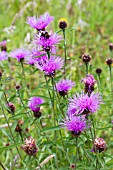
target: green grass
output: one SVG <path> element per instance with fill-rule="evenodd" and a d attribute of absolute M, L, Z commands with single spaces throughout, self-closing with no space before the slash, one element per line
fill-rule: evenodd
<path fill-rule="evenodd" d="M 113 102 L 111 92 L 109 74 L 109 70 L 105 62 L 106 58 L 113 58 L 113 54 L 109 50 L 108 44 L 113 41 L 113 27 L 112 18 L 113 4 L 112 0 L 83 0 L 82 4 L 78 5 L 76 0 L 69 1 L 65 0 L 62 1 L 58 0 L 37 0 L 31 1 L 25 0 L 21 1 L 17 0 L 0 0 L 0 42 L 4 39 L 8 39 L 8 52 L 16 48 L 22 47 L 29 48 L 30 42 L 26 43 L 25 38 L 29 32 L 31 41 L 35 32 L 26 22 L 28 16 L 39 15 L 47 11 L 56 18 L 48 28 L 48 30 L 52 29 L 54 32 L 59 30 L 58 25 L 58 20 L 61 18 L 67 18 L 68 26 L 66 34 L 68 61 L 68 67 L 67 69 L 68 75 L 72 80 L 76 82 L 76 86 L 69 95 L 70 98 L 73 93 L 83 90 L 83 86 L 80 81 L 85 75 L 85 67 L 80 57 L 84 52 L 89 53 L 92 57 L 90 68 L 90 73 L 98 80 L 97 74 L 95 72 L 96 67 L 102 68 L 102 72 L 100 81 L 99 90 L 103 96 L 104 104 L 98 112 L 94 116 L 97 137 L 101 137 L 105 139 L 107 143 L 107 149 L 106 154 L 102 153 L 99 158 L 103 165 L 104 163 L 103 157 L 105 159 L 106 169 L 113 170 L 113 156 L 112 158 L 113 150 L 112 148 L 113 144 L 113 137 L 111 120 L 113 120 Z M 43 116 L 47 119 L 44 119 L 45 127 L 44 126 L 45 131 L 41 129 L 40 122 L 39 120 L 30 119 L 23 108 L 16 92 L 14 83 L 19 84 L 23 81 L 21 77 L 22 77 L 20 65 L 16 61 L 11 59 L 10 64 L 12 71 L 11 73 L 6 61 L 0 65 L 0 70 L 3 69 L 3 79 L 10 77 L 15 78 L 10 81 L 5 81 L 3 88 L 7 93 L 7 97 L 16 105 L 16 116 L 12 116 L 4 109 L 7 115 L 9 122 L 13 123 L 12 130 L 15 140 L 23 159 L 20 164 L 20 167 L 15 169 L 27 170 L 34 169 L 47 157 L 52 154 L 56 156 L 41 169 L 48 170 L 55 170 L 58 164 L 59 166 L 58 170 L 69 170 L 68 158 L 70 163 L 75 163 L 75 150 L 73 150 L 75 142 L 75 139 L 70 140 L 70 134 L 61 129 L 63 135 L 64 143 L 66 150 L 66 154 L 63 149 L 59 135 L 59 127 L 51 128 L 53 125 L 53 121 L 51 117 L 52 115 L 48 93 L 46 89 L 45 81 L 42 75 L 39 71 L 32 74 L 36 69 L 29 66 L 25 66 L 25 72 L 27 79 L 27 83 L 30 85 L 29 96 L 40 95 L 45 98 L 46 102 L 43 108 Z M 29 127 L 30 131 L 29 134 L 33 136 L 37 141 L 39 149 L 36 159 L 33 157 L 26 156 L 20 148 L 22 144 L 20 136 L 15 131 L 16 124 L 18 119 L 24 119 L 24 128 Z M 9 168 L 9 162 L 13 162 L 14 156 L 18 154 L 13 143 L 10 138 L 10 134 L 7 128 L 0 128 L 0 154 L 1 152 L 0 160 L 4 166 Z M 86 136 L 89 137 L 89 133 L 82 135 L 82 139 L 79 144 L 81 149 L 82 157 L 85 154 L 83 148 L 85 144 L 88 160 L 84 157 L 78 165 L 78 170 L 83 169 L 93 170 L 93 164 L 95 160 L 95 156 L 90 153 L 88 149 L 93 147 L 91 141 L 87 147 Z M 23 87 L 20 92 L 26 107 L 27 107 L 27 96 Z M 13 24 L 16 28 L 13 32 L 7 33 L 3 30 L 7 27 L 9 27 Z M 64 55 L 62 45 L 63 47 L 63 42 L 59 46 L 58 54 L 63 57 Z M 54 130 L 56 130 L 57 136 L 56 143 L 52 143 L 53 139 Z M 79 23 L 80 19 L 88 25 L 83 27 Z M 7 142 L 11 142 L 11 147 L 3 147 Z M 50 141 L 48 143 L 43 132 L 45 132 L 48 138 L 50 137 Z M 60 121 L 62 117 L 58 109 L 58 120 Z M 0 126 L 6 123 L 4 119 L 1 119 Z M 3 96 L 2 89 L 0 95 L 0 100 L 2 100 L 1 96 Z M 62 98 L 62 105 L 65 104 Z M 1 109 L 0 114 L 1 116 L 3 114 Z M 96 90 L 98 90 L 97 85 L 96 86 Z"/>

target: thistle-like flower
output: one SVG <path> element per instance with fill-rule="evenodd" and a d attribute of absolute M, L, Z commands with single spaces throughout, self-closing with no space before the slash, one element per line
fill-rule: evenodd
<path fill-rule="evenodd" d="M 46 76 L 47 75 L 53 77 L 56 71 L 56 70 L 60 70 L 63 66 L 64 64 L 64 60 L 62 58 L 55 56 L 50 56 L 50 58 L 46 57 L 48 56 L 44 56 L 40 58 L 39 57 L 39 61 L 35 62 L 36 67 L 40 70 L 44 72 Z"/>
<path fill-rule="evenodd" d="M 65 18 L 61 18 L 59 21 L 59 28 L 63 30 L 65 30 L 65 29 L 67 26 L 67 19 Z"/>
<path fill-rule="evenodd" d="M 67 114 L 70 115 L 83 115 L 81 114 L 87 115 L 91 113 L 93 113 L 97 111 L 99 109 L 100 105 L 100 104 L 104 103 L 102 102 L 102 98 L 100 94 L 98 93 L 96 93 L 92 92 L 90 96 L 88 94 L 84 94 L 83 92 L 80 94 L 77 93 L 77 94 L 72 97 L 74 98 L 69 99 L 69 102 Z"/>
<path fill-rule="evenodd" d="M 13 58 L 15 58 L 19 61 L 17 62 L 22 62 L 24 59 L 30 55 L 30 52 L 24 49 L 17 49 L 15 50 L 10 53 L 10 56 Z"/>
<path fill-rule="evenodd" d="M 0 61 L 7 60 L 8 59 L 7 54 L 5 51 L 1 51 L 0 54 Z"/>
<path fill-rule="evenodd" d="M 29 108 L 33 111 L 34 115 L 34 117 L 39 118 L 41 116 L 40 105 L 41 104 L 45 103 L 43 102 L 45 101 L 41 98 L 37 97 L 31 97 L 28 102 L 28 104 Z"/>
<path fill-rule="evenodd" d="M 67 129 L 67 130 L 71 131 L 72 134 L 78 137 L 86 128 L 86 120 L 84 116 L 70 116 L 66 117 L 66 118 L 63 122 L 62 124 L 64 128 L 65 126 Z"/>
<path fill-rule="evenodd" d="M 74 86 L 75 86 L 75 83 L 70 80 L 66 79 L 67 80 L 63 79 L 61 80 L 57 83 L 56 84 L 56 88 L 60 95 L 63 96 L 67 94 L 70 89 Z"/>
<path fill-rule="evenodd" d="M 52 16 L 50 16 L 47 12 L 45 13 L 38 18 L 34 17 L 36 16 L 30 17 L 27 18 L 27 23 L 33 28 L 34 28 L 39 31 L 41 30 L 45 30 L 46 27 L 53 21 L 54 17 Z"/>
<path fill-rule="evenodd" d="M 25 143 L 22 147 L 21 145 L 21 149 L 23 149 L 26 153 L 27 154 L 30 156 L 33 156 L 37 154 L 38 150 L 38 148 L 37 148 L 35 139 L 31 138 L 33 137 L 29 137 L 24 141 Z"/>
<path fill-rule="evenodd" d="M 88 74 L 87 73 L 87 77 L 83 78 L 82 81 L 83 83 L 84 81 L 85 87 L 85 92 L 91 94 L 94 90 L 94 86 L 96 82 L 96 81 L 92 75 Z"/>
<path fill-rule="evenodd" d="M 42 34 L 41 35 L 37 35 L 35 38 L 34 43 L 44 50 L 44 51 L 53 53 L 54 55 L 56 52 L 56 45 L 59 44 L 59 43 L 62 39 L 63 38 L 59 35 L 55 33 L 51 35 L 50 33 L 50 35 L 46 32 L 42 32 Z"/>

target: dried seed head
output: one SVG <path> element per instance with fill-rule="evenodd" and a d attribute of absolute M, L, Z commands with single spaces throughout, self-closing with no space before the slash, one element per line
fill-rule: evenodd
<path fill-rule="evenodd" d="M 67 28 L 67 19 L 65 18 L 61 18 L 59 21 L 59 28 L 63 30 L 66 28 Z"/>
<path fill-rule="evenodd" d="M 109 50 L 112 51 L 113 49 L 113 43 L 109 43 Z"/>
<path fill-rule="evenodd" d="M 29 136 L 24 142 L 26 143 L 22 146 L 21 147 L 26 153 L 27 154 L 30 156 L 36 155 L 38 151 L 38 147 L 37 149 L 35 138 L 34 140 L 33 138 Z"/>
<path fill-rule="evenodd" d="M 10 143 L 9 142 L 4 145 L 6 146 L 10 146 Z"/>
<path fill-rule="evenodd" d="M 96 152 L 97 151 L 101 152 L 105 150 L 106 148 L 106 143 L 104 139 L 102 138 L 96 138 L 94 141 L 94 151 Z"/>
<path fill-rule="evenodd" d="M 9 111 L 7 112 L 14 114 L 16 108 L 15 107 L 13 103 L 10 102 L 5 105 L 10 109 L 6 111 Z"/>
<path fill-rule="evenodd" d="M 100 68 L 98 68 L 95 70 L 98 75 L 100 75 L 102 73 L 102 69 Z"/>
<path fill-rule="evenodd" d="M 106 59 L 106 64 L 109 66 L 111 66 L 113 62 L 113 60 L 111 58 L 107 58 L 109 59 Z"/>
<path fill-rule="evenodd" d="M 91 56 L 87 54 L 83 54 L 82 57 L 82 61 L 85 63 L 89 63 L 91 60 Z"/>
<path fill-rule="evenodd" d="M 21 131 L 22 133 L 22 126 L 24 122 L 22 120 L 18 120 L 18 122 L 16 126 L 15 131 L 20 133 Z"/>

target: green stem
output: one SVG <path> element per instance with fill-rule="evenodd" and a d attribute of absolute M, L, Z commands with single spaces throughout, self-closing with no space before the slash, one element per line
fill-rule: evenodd
<path fill-rule="evenodd" d="M 66 51 L 66 36 L 65 29 L 63 29 L 63 33 L 64 41 L 64 49 L 65 61 L 64 69 L 64 73 L 65 75 L 66 67 L 67 58 Z"/>
<path fill-rule="evenodd" d="M 88 74 L 88 63 L 85 63 L 86 69 L 86 74 Z"/>
<path fill-rule="evenodd" d="M 11 129 L 7 118 L 4 111 L 2 104 L 2 101 L 1 103 L 2 111 L 3 113 L 7 124 L 12 138 L 14 143 L 16 144 L 13 134 Z M 22 160 L 20 153 L 17 146 L 16 147 L 17 151 L 21 160 Z"/>

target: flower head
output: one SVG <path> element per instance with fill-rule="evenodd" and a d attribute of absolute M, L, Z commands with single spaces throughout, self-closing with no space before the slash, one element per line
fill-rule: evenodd
<path fill-rule="evenodd" d="M 34 140 L 33 138 L 29 136 L 24 142 L 26 143 L 22 146 L 21 147 L 26 153 L 27 154 L 30 156 L 36 155 L 38 151 L 38 147 L 37 149 L 35 138 Z"/>
<path fill-rule="evenodd" d="M 34 28 L 39 31 L 41 30 L 45 30 L 46 27 L 53 21 L 54 17 L 49 15 L 47 12 L 45 13 L 38 18 L 34 17 L 36 16 L 32 17 L 28 17 L 27 19 L 27 23 L 33 28 Z"/>
<path fill-rule="evenodd" d="M 13 51 L 10 53 L 10 55 L 12 58 L 16 58 L 18 61 L 19 62 L 23 61 L 26 57 L 30 55 L 30 52 L 26 50 L 22 49 L 17 49 Z"/>
<path fill-rule="evenodd" d="M 66 127 L 67 129 L 67 130 L 71 131 L 73 135 L 79 136 L 81 132 L 85 130 L 86 128 L 86 121 L 84 117 L 85 116 L 70 116 L 66 118 L 63 123 L 63 127 Z"/>
<path fill-rule="evenodd" d="M 86 94 L 87 92 L 92 93 L 90 92 L 94 91 L 94 86 L 96 82 L 96 81 L 92 75 L 88 74 L 87 73 L 87 77 L 83 78 L 82 81 L 83 82 L 84 82 L 85 86 L 85 90 Z"/>
<path fill-rule="evenodd" d="M 65 30 L 65 29 L 67 26 L 67 19 L 65 18 L 61 18 L 59 21 L 59 28 L 63 30 Z"/>
<path fill-rule="evenodd" d="M 68 112 L 67 110 L 68 115 L 87 114 L 96 112 L 99 109 L 100 105 L 101 103 L 102 105 L 102 98 L 99 93 L 96 93 L 92 92 L 90 96 L 88 94 L 84 94 L 84 93 L 74 95 L 73 98 L 69 99 Z"/>
<path fill-rule="evenodd" d="M 31 97 L 28 102 L 28 105 L 33 112 L 41 111 L 40 110 L 40 104 L 43 104 L 44 102 L 44 100 L 42 98 L 38 97 Z"/>
<path fill-rule="evenodd" d="M 45 75 L 52 76 L 54 76 L 56 70 L 60 70 L 63 66 L 64 64 L 64 60 L 62 58 L 55 56 L 50 56 L 50 58 L 46 57 L 48 56 L 44 56 L 40 58 L 39 59 L 36 63 L 36 65 L 35 63 L 36 67 L 45 73 Z"/>
<path fill-rule="evenodd" d="M 82 57 L 82 61 L 87 64 L 88 63 L 91 61 L 91 56 L 88 54 L 83 54 Z"/>
<path fill-rule="evenodd" d="M 94 152 L 98 152 L 99 150 L 99 153 L 105 150 L 106 148 L 106 141 L 102 138 L 95 138 L 94 142 L 94 146 L 93 150 Z"/>
<path fill-rule="evenodd" d="M 66 79 L 67 80 L 63 79 L 61 80 L 56 84 L 56 88 L 59 93 L 59 94 L 63 96 L 67 94 L 68 90 L 70 90 L 74 85 L 75 87 L 75 83 L 70 80 Z"/>
<path fill-rule="evenodd" d="M 34 41 L 36 45 L 40 46 L 44 51 L 53 53 L 54 55 L 56 52 L 56 45 L 61 41 L 62 37 L 59 35 L 55 33 L 52 35 L 47 34 L 47 32 L 44 33 L 44 32 L 40 35 L 38 35 L 36 36 Z"/>
<path fill-rule="evenodd" d="M 16 109 L 13 103 L 9 102 L 5 105 L 8 107 L 8 112 L 13 114 L 14 113 Z"/>
<path fill-rule="evenodd" d="M 7 60 L 8 59 L 7 54 L 5 51 L 1 51 L 0 54 L 0 61 L 5 60 Z"/>

